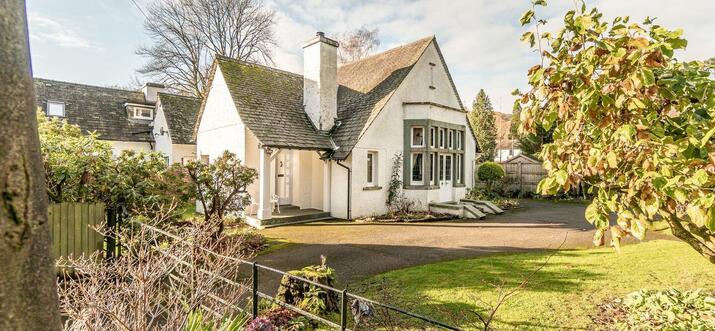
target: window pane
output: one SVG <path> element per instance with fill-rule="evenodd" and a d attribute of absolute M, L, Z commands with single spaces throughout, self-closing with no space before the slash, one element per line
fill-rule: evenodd
<path fill-rule="evenodd" d="M 447 155 L 446 157 L 445 155 L 445 180 L 449 181 L 450 180 L 452 179 L 452 159 L 451 155 Z"/>
<path fill-rule="evenodd" d="M 412 145 L 415 146 L 424 146 L 424 128 L 420 127 L 413 127 L 412 130 Z"/>
<path fill-rule="evenodd" d="M 431 127 L 433 128 L 430 128 L 430 146 L 433 147 L 435 146 L 435 128 Z"/>
<path fill-rule="evenodd" d="M 434 173 L 435 169 L 434 154 L 430 154 L 429 157 L 429 164 L 431 168 L 430 173 L 430 179 L 429 177 L 430 182 L 433 182 L 434 180 Z"/>
<path fill-rule="evenodd" d="M 439 155 L 439 180 L 444 180 L 444 160 L 445 156 L 443 155 Z"/>
<path fill-rule="evenodd" d="M 457 154 L 456 156 L 455 167 L 455 177 L 457 181 L 457 183 L 461 183 L 461 164 L 462 156 L 461 154 Z"/>
<path fill-rule="evenodd" d="M 449 130 L 448 137 L 448 148 L 453 148 L 453 130 Z"/>
<path fill-rule="evenodd" d="M 412 155 L 412 181 L 422 182 L 423 178 L 423 154 L 421 153 L 417 153 Z"/>
<path fill-rule="evenodd" d="M 368 153 L 367 158 L 367 182 L 369 183 L 373 183 L 373 160 L 374 154 L 372 153 Z"/>
<path fill-rule="evenodd" d="M 444 136 L 444 129 L 439 129 L 439 146 L 440 148 L 444 147 L 444 141 L 445 137 Z"/>
<path fill-rule="evenodd" d="M 47 105 L 47 112 L 48 116 L 64 116 L 64 103 L 58 102 L 48 102 Z"/>

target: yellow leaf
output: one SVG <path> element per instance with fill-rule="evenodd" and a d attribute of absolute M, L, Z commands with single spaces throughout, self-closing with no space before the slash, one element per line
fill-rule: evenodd
<path fill-rule="evenodd" d="M 617 158 L 616 154 L 612 151 L 607 154 L 607 158 L 606 159 L 608 164 L 610 168 L 614 169 L 617 168 L 618 165 Z"/>

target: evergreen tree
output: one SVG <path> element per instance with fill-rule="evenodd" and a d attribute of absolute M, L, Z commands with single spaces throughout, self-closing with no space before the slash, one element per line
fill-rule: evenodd
<path fill-rule="evenodd" d="M 497 134 L 495 122 L 495 115 L 489 98 L 483 89 L 480 89 L 473 104 L 472 111 L 468 113 L 468 117 L 469 123 L 475 134 L 478 145 L 481 151 L 481 155 L 479 161 L 493 160 L 495 156 L 496 142 L 496 138 Z"/>
<path fill-rule="evenodd" d="M 516 107 L 513 111 L 511 120 L 511 124 L 509 138 L 517 140 L 518 147 L 521 151 L 521 153 L 529 156 L 538 158 L 538 154 L 544 144 L 553 142 L 553 128 L 550 130 L 545 130 L 542 126 L 538 125 L 534 133 L 520 134 L 518 129 L 520 125 L 521 107 Z"/>

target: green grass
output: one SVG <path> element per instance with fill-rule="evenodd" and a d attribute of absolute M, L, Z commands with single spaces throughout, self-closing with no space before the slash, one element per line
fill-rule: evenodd
<path fill-rule="evenodd" d="M 707 262 L 688 246 L 680 242 L 662 240 L 624 246 L 619 254 L 611 248 L 579 250 L 564 250 L 556 253 L 545 267 L 531 279 L 527 286 L 501 308 L 497 314 L 495 328 L 500 329 L 595 329 L 590 316 L 596 314 L 598 304 L 643 288 L 654 289 L 673 287 L 681 289 L 704 288 L 711 291 L 715 289 L 715 266 Z M 393 303 L 460 326 L 467 329 L 474 329 L 464 318 L 464 312 L 484 309 L 479 300 L 494 303 L 497 293 L 493 285 L 503 281 L 506 289 L 513 288 L 545 261 L 550 252 L 500 255 L 482 258 L 459 260 L 397 270 L 373 277 L 363 282 L 362 287 L 367 294 L 378 300 L 384 299 L 384 288 L 390 288 Z"/>

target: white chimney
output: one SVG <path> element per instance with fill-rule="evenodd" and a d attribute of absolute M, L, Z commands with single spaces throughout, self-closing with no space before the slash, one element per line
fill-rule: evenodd
<path fill-rule="evenodd" d="M 325 37 L 323 32 L 318 32 L 315 38 L 309 41 L 303 46 L 304 52 L 304 107 L 306 112 L 316 128 L 322 131 L 328 131 L 334 126 L 337 116 L 337 49 L 339 45 L 337 41 Z"/>
<path fill-rule="evenodd" d="M 155 103 L 157 100 L 157 95 L 158 93 L 166 91 L 166 87 L 162 84 L 154 83 L 147 82 L 142 88 L 142 92 L 143 92 L 145 96 L 145 100 L 149 103 Z"/>

